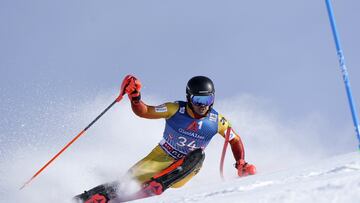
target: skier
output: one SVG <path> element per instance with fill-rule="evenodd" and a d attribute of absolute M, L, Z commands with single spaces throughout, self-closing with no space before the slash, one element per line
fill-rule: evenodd
<path fill-rule="evenodd" d="M 187 84 L 186 89 L 186 101 L 170 102 L 157 106 L 151 106 L 144 103 L 141 99 L 141 82 L 133 76 L 129 75 L 124 80 L 122 84 L 123 91 L 128 94 L 133 112 L 140 117 L 144 118 L 153 119 L 166 118 L 166 124 L 162 139 L 156 147 L 144 158 L 138 162 L 128 170 L 127 177 L 130 177 L 140 183 L 141 190 L 131 195 L 128 195 L 121 191 L 122 183 L 116 181 L 112 183 L 100 185 L 75 197 L 76 199 L 86 203 L 98 202 L 105 203 L 111 200 L 111 202 L 120 202 L 143 198 L 160 194 L 170 187 L 175 188 L 181 187 L 199 172 L 205 157 L 204 150 L 215 134 L 219 133 L 221 136 L 225 137 L 227 130 L 230 130 L 229 141 L 235 161 L 235 166 L 238 176 L 252 175 L 256 173 L 256 167 L 244 161 L 244 148 L 240 137 L 232 129 L 230 124 L 225 117 L 217 112 L 213 107 L 215 95 L 215 90 L 213 82 L 208 78 L 204 76 L 197 76 L 190 79 Z"/>

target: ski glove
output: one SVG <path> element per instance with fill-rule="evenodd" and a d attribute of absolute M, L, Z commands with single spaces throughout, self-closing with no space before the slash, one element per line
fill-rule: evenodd
<path fill-rule="evenodd" d="M 256 172 L 256 167 L 254 165 L 250 164 L 249 164 L 242 159 L 238 160 L 235 164 L 235 168 L 237 168 L 238 176 L 240 177 L 250 175 L 254 175 Z"/>
<path fill-rule="evenodd" d="M 135 77 L 131 75 L 127 75 L 124 79 L 122 83 L 121 89 L 122 89 L 124 95 L 126 93 L 131 101 L 136 101 L 137 103 L 140 99 L 140 95 L 141 85 L 142 87 L 140 80 L 139 80 Z"/>

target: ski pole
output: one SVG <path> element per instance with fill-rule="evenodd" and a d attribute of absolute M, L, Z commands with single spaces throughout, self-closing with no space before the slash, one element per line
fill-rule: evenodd
<path fill-rule="evenodd" d="M 345 63 L 345 60 L 342 48 L 341 49 L 340 39 L 337 30 L 334 15 L 333 9 L 330 0 L 325 0 L 327 8 L 329 19 L 331 26 L 334 39 L 339 60 L 339 64 L 341 69 L 342 74 L 346 89 L 346 91 L 350 108 L 357 138 L 359 142 L 359 151 L 360 149 L 360 135 L 358 115 L 357 114 L 355 105 L 352 94 L 349 77 Z"/>
<path fill-rule="evenodd" d="M 225 157 L 227 148 L 229 141 L 230 134 L 231 130 L 231 126 L 230 128 L 229 126 L 226 132 L 225 139 L 222 152 L 220 163 L 220 175 L 222 179 L 223 181 L 224 179 L 223 169 L 224 161 Z"/>
<path fill-rule="evenodd" d="M 27 186 L 30 182 L 34 179 L 48 166 L 58 157 L 72 144 L 89 129 L 97 120 L 101 117 L 116 103 L 121 101 L 123 97 L 124 93 L 124 89 L 123 88 L 119 96 L 102 112 L 87 126 L 75 137 L 68 143 L 52 158 L 40 169 L 26 182 L 24 184 L 20 189 L 20 190 Z"/>

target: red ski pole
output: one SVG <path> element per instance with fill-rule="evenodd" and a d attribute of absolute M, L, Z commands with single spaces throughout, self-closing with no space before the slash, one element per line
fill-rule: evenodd
<path fill-rule="evenodd" d="M 20 189 L 20 190 L 27 186 L 30 182 L 34 179 L 43 171 L 44 171 L 47 166 L 48 166 L 58 157 L 72 144 L 89 129 L 97 120 L 101 117 L 116 103 L 121 101 L 125 92 L 126 85 L 125 82 L 129 81 L 130 78 L 134 76 L 129 75 L 124 78 L 121 88 L 121 92 L 119 96 L 100 114 L 87 126 L 75 137 L 67 144 L 52 158 L 40 169 L 26 182 L 24 184 Z"/>
<path fill-rule="evenodd" d="M 225 139 L 222 152 L 220 163 L 220 175 L 223 180 L 224 180 L 223 168 L 224 162 L 225 157 L 227 148 L 229 141 L 230 134 L 231 130 L 231 126 L 230 128 L 229 126 L 226 132 Z"/>

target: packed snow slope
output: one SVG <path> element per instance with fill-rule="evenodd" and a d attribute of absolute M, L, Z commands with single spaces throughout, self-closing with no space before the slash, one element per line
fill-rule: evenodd
<path fill-rule="evenodd" d="M 279 107 L 267 100 L 250 95 L 240 95 L 235 97 L 216 101 L 215 108 L 228 118 L 242 138 L 245 146 L 247 162 L 257 165 L 258 175 L 242 178 L 236 177 L 236 171 L 233 166 L 234 162 L 230 149 L 226 157 L 224 169 L 226 180 L 222 181 L 219 175 L 219 162 L 224 139 L 216 135 L 207 148 L 205 161 L 200 173 L 190 182 L 181 189 L 170 189 L 160 196 L 140 201 L 149 202 L 322 202 L 360 202 L 360 158 L 358 152 L 353 152 L 357 146 L 356 139 L 350 126 L 334 126 L 327 123 L 327 119 L 315 111 L 304 117 L 283 118 Z M 62 102 L 56 99 L 43 105 L 30 108 L 20 114 L 14 108 L 14 114 L 19 116 L 9 121 L 0 133 L 0 202 L 12 203 L 23 202 L 33 203 L 70 202 L 73 196 L 102 183 L 112 181 L 121 177 L 127 169 L 147 154 L 161 139 L 165 120 L 156 120 L 142 119 L 133 114 L 129 103 L 126 99 L 112 108 L 76 142 L 56 160 L 28 186 L 22 190 L 18 189 L 27 180 L 106 107 L 116 98 L 112 93 L 97 96 L 93 101 L 80 101 Z M 151 105 L 160 104 L 168 100 L 155 99 L 144 94 L 142 99 Z"/>
<path fill-rule="evenodd" d="M 360 152 L 355 152 L 319 161 L 315 163 L 275 172 L 269 173 L 260 173 L 254 176 L 243 178 L 232 178 L 223 182 L 209 181 L 206 184 L 202 183 L 190 183 L 191 185 L 186 188 L 175 190 L 169 190 L 162 196 L 150 198 L 145 202 L 180 202 L 206 202 L 210 203 L 229 202 L 235 203 L 236 202 L 281 202 L 285 203 L 292 202 L 302 202 L 346 203 L 360 202 Z"/>

